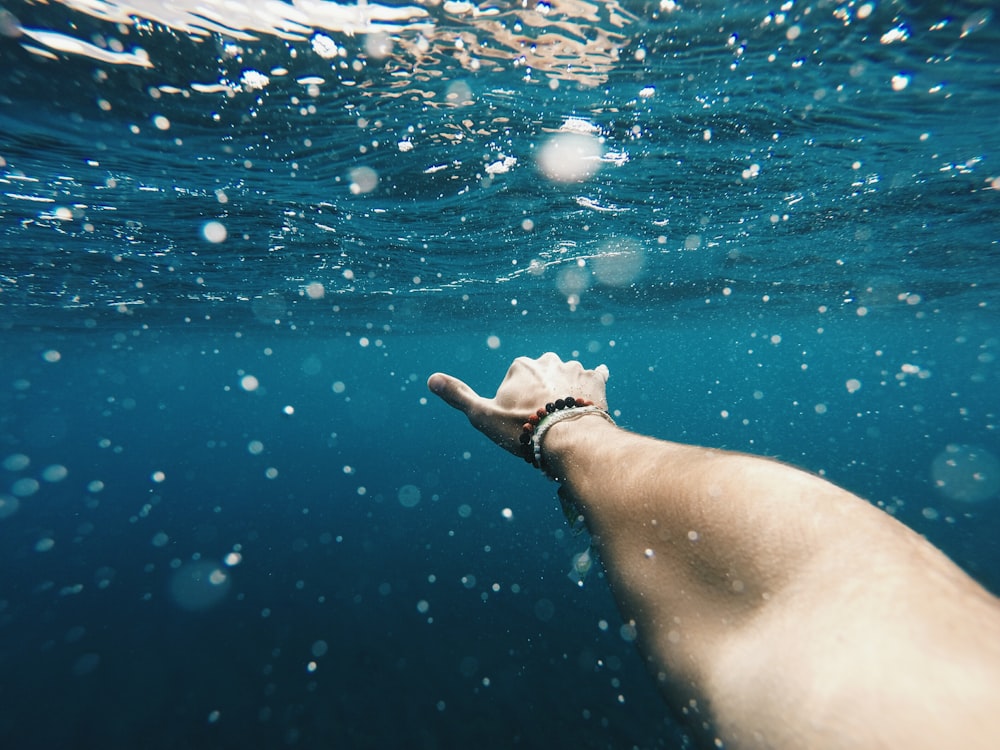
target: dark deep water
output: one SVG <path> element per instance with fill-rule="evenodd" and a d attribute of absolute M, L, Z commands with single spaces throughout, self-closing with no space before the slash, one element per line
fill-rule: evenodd
<path fill-rule="evenodd" d="M 491 394 L 513 356 L 549 351 L 610 367 L 609 397 L 622 425 L 661 437 L 766 454 L 821 472 L 918 529 L 991 590 L 1000 593 L 1000 348 L 998 20 L 988 4 L 741 3 L 552 5 L 415 5 L 393 22 L 384 6 L 241 4 L 251 15 L 203 2 L 200 17 L 154 4 L 108 4 L 103 19 L 69 3 L 8 3 L 0 14 L 0 646 L 0 735 L 8 748 L 463 747 L 686 747 L 628 637 L 597 565 L 578 587 L 569 575 L 588 538 L 570 533 L 550 483 L 524 463 L 506 457 L 425 390 L 426 376 L 443 368 Z"/>

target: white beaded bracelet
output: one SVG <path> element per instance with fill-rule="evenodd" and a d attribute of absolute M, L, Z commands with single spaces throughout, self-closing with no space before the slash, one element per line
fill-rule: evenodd
<path fill-rule="evenodd" d="M 588 414 L 598 414 L 612 424 L 616 424 L 608 412 L 596 406 L 589 405 L 559 411 L 551 413 L 540 422 L 533 432 L 531 440 L 533 448 L 534 464 L 537 468 L 544 470 L 542 464 L 542 440 L 545 434 L 552 426 L 561 421 L 577 419 Z"/>

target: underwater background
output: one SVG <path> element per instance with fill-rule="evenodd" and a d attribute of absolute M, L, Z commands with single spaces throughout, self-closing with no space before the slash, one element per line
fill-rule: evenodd
<path fill-rule="evenodd" d="M 427 375 L 443 369 L 491 396 L 513 357 L 551 352 L 610 368 L 609 401 L 620 425 L 659 437 L 768 455 L 826 475 L 921 532 L 994 593 L 1000 593 L 1000 21 L 989 2 L 438 2 L 390 3 L 66 1 L 4 3 L 0 15 L 0 730 L 4 748 L 687 748 L 691 742 L 660 700 L 583 534 L 566 525 L 551 481 L 496 448 L 425 389 Z"/>

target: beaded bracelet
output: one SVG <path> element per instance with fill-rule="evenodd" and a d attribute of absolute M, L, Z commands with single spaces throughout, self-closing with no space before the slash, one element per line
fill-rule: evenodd
<path fill-rule="evenodd" d="M 535 414 L 530 415 L 522 427 L 520 442 L 526 449 L 525 460 L 543 471 L 541 447 L 544 434 L 555 424 L 561 421 L 576 419 L 590 413 L 599 414 L 612 424 L 616 424 L 608 412 L 594 405 L 591 401 L 570 396 L 549 403 L 543 408 L 538 409 Z"/>

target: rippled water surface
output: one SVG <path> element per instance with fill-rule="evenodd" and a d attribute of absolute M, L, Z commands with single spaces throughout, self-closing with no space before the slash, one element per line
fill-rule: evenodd
<path fill-rule="evenodd" d="M 1000 403 L 1000 160 L 1000 19 L 990 2 L 387 2 L 8 1 L 0 11 L 0 665 L 0 729 L 15 747 L 684 747 L 688 740 L 658 699 L 596 564 L 586 569 L 587 539 L 567 529 L 548 482 L 509 462 L 423 388 L 430 371 L 448 369 L 490 394 L 513 356 L 548 350 L 612 368 L 611 400 L 625 426 L 666 437 L 773 455 L 828 475 L 920 530 L 995 592 L 1000 590 Z"/>
<path fill-rule="evenodd" d="M 379 324 L 402 322 L 436 326 L 462 309 L 481 320 L 546 319 L 578 306 L 577 321 L 600 311 L 636 318 L 723 303 L 737 316 L 756 309 L 763 295 L 802 308 L 853 305 L 898 308 L 912 292 L 927 302 L 968 295 L 989 301 L 996 237 L 997 70 L 996 25 L 988 5 L 958 5 L 929 10 L 888 3 L 529 4 L 338 5 L 320 1 L 291 4 L 46 3 L 12 6 L 5 13 L 3 112 L 3 306 L 14 319 L 97 320 L 144 306 L 144 315 L 172 324 L 209 313 L 338 325 L 336 306 Z"/>

